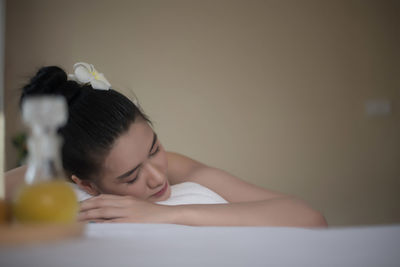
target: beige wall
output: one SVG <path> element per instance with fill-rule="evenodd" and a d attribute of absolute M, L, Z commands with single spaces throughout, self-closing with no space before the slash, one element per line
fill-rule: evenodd
<path fill-rule="evenodd" d="M 58 64 L 70 71 L 74 62 L 85 61 L 92 63 L 107 76 L 115 88 L 125 90 L 134 89 L 144 108 L 154 121 L 156 130 L 167 149 L 180 152 L 209 164 L 222 168 L 246 180 L 262 186 L 302 197 L 324 213 L 331 225 L 400 223 L 400 78 L 400 30 L 400 7 L 398 1 L 309 0 L 305 1 L 238 1 L 224 0 L 202 1 L 97 1 L 7 0 L 6 85 L 7 168 L 14 167 L 15 153 L 9 139 L 20 127 L 17 105 L 18 89 L 38 67 L 48 64 Z M 364 111 L 364 102 L 370 99 L 389 99 L 393 109 L 389 116 L 367 117 Z"/>

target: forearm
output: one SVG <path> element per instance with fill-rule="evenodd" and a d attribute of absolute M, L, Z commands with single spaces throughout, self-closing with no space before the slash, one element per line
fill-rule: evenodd
<path fill-rule="evenodd" d="M 300 200 L 288 197 L 283 197 L 267 200 L 250 202 L 223 204 L 201 205 L 186 205 L 172 206 L 173 215 L 173 223 L 196 226 L 279 226 L 302 227 L 327 227 L 326 219 L 318 212 L 312 209 L 306 204 Z"/>
<path fill-rule="evenodd" d="M 305 203 L 300 200 L 290 197 L 282 197 L 265 200 L 249 202 L 240 202 L 224 204 L 210 204 L 206 205 L 202 204 L 187 205 L 167 206 L 133 198 L 129 196 L 107 195 L 100 195 L 82 202 L 78 220 L 85 221 L 124 222 L 145 223 L 166 223 L 196 226 L 280 226 L 303 227 L 326 227 L 327 225 L 323 216 L 318 212 L 312 209 Z"/>

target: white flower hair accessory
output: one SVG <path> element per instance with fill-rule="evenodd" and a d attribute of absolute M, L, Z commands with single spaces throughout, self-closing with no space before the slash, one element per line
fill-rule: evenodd
<path fill-rule="evenodd" d="M 104 90 L 109 90 L 111 87 L 111 85 L 102 73 L 97 72 L 97 71 L 92 64 L 84 63 L 85 62 L 81 62 L 74 64 L 73 68 L 74 74 L 69 74 L 68 76 L 70 80 L 74 80 L 80 84 L 85 84 L 90 83 L 93 89 Z"/>

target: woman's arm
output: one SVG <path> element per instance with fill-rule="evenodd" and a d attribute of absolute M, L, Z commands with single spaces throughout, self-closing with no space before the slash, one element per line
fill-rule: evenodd
<path fill-rule="evenodd" d="M 224 171 L 210 167 L 184 156 L 174 153 L 168 153 L 168 157 L 169 171 L 168 176 L 172 184 L 190 181 L 198 183 L 212 190 L 230 202 L 229 204 L 199 205 L 185 205 L 172 207 L 175 211 L 174 219 L 177 223 L 189 225 L 257 225 L 280 226 L 319 227 L 323 227 L 327 226 L 327 222 L 321 213 L 313 209 L 303 201 L 295 197 L 272 191 L 256 186 L 241 180 L 234 176 Z"/>
<path fill-rule="evenodd" d="M 286 198 L 277 198 L 266 200 L 248 202 L 224 204 L 200 205 L 183 205 L 171 207 L 172 215 L 172 223 L 195 226 L 274 226 L 297 227 L 326 227 L 327 223 L 324 217 L 318 212 L 312 209 L 306 204 L 298 199 L 285 197 Z"/>

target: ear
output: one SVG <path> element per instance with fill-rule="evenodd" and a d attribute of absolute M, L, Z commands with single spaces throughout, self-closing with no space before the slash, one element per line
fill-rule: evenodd
<path fill-rule="evenodd" d="M 78 186 L 80 189 L 93 196 L 99 195 L 100 193 L 100 191 L 96 185 L 91 181 L 87 180 L 83 180 L 74 175 L 72 175 L 71 178 Z"/>

